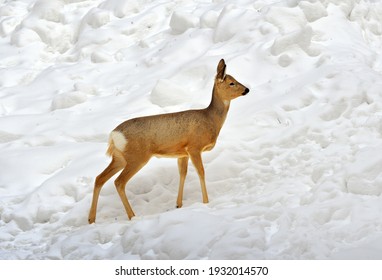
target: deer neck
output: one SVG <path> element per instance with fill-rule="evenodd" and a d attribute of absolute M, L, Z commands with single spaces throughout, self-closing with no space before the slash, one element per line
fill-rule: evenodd
<path fill-rule="evenodd" d="M 206 109 L 209 115 L 217 126 L 219 130 L 219 132 L 221 128 L 224 123 L 225 120 L 229 109 L 230 104 L 230 100 L 224 100 L 219 96 L 217 86 L 216 88 L 216 84 L 213 89 L 212 99 L 210 104 Z"/>

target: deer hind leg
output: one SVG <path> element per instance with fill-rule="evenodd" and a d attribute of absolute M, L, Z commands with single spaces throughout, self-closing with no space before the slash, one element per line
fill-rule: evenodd
<path fill-rule="evenodd" d="M 205 174 L 201 156 L 201 152 L 197 151 L 195 152 L 190 152 L 189 154 L 192 162 L 196 169 L 199 176 L 201 186 L 203 201 L 203 203 L 208 203 L 208 196 L 205 181 Z"/>
<path fill-rule="evenodd" d="M 176 206 L 177 208 L 181 208 L 182 206 L 183 193 L 185 180 L 187 174 L 188 162 L 189 157 L 185 157 L 181 158 L 178 158 L 178 166 L 180 177 L 179 188 L 177 200 L 177 204 Z"/>
<path fill-rule="evenodd" d="M 123 204 L 128 217 L 130 219 L 135 216 L 135 215 L 130 205 L 127 197 L 125 191 L 125 187 L 128 181 L 147 163 L 150 158 L 149 156 L 145 157 L 142 157 L 138 155 L 134 155 L 134 159 L 130 160 L 128 160 L 125 167 L 121 173 L 117 178 L 115 181 L 115 186 Z"/>
<path fill-rule="evenodd" d="M 126 163 L 123 158 L 121 158 L 117 156 L 113 156 L 112 160 L 108 167 L 99 175 L 96 178 L 93 193 L 92 203 L 91 206 L 88 219 L 89 224 L 94 223 L 96 218 L 96 213 L 99 196 L 101 189 L 106 182 L 107 181 L 118 172 L 122 169 L 123 169 Z"/>

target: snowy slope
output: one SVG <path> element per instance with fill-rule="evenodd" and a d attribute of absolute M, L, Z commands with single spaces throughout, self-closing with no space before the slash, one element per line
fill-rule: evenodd
<path fill-rule="evenodd" d="M 378 1 L 354 0 L 286 1 L 218 1 L 23 0 L 17 1 L 1 0 L 0 8 L 0 259 L 335 259 L 382 258 L 382 4 Z M 132 117 L 204 107 L 209 103 L 217 63 L 221 57 L 227 61 L 227 72 L 252 90 L 248 95 L 234 100 L 215 149 L 203 155 L 210 203 L 202 205 L 199 181 L 192 165 L 186 181 L 183 209 L 175 209 L 178 180 L 176 159 L 153 159 L 127 184 L 126 191 L 137 217 L 128 221 L 112 181 L 107 182 L 101 193 L 96 224 L 88 225 L 87 217 L 90 206 L 94 179 L 110 162 L 105 155 L 108 133 L 120 122 Z"/>

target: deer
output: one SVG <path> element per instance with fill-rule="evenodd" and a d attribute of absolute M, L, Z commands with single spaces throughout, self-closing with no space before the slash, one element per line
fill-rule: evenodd
<path fill-rule="evenodd" d="M 170 157 L 177 158 L 180 179 L 176 204 L 177 209 L 182 207 L 184 185 L 190 158 L 197 172 L 201 187 L 203 203 L 209 203 L 205 180 L 205 173 L 201 153 L 212 150 L 216 143 L 217 138 L 224 123 L 230 106 L 230 101 L 249 92 L 248 88 L 243 85 L 230 75 L 226 75 L 226 65 L 223 58 L 218 63 L 212 94 L 212 98 L 209 106 L 203 109 L 195 109 L 149 116 L 134 118 L 121 123 L 110 133 L 107 153 L 112 159 L 110 164 L 95 179 L 92 202 L 88 219 L 89 224 L 95 223 L 97 204 L 102 186 L 117 173 L 122 170 L 114 184 L 130 221 L 135 215 L 125 193 L 125 187 L 127 183 L 153 156 L 160 157 Z"/>

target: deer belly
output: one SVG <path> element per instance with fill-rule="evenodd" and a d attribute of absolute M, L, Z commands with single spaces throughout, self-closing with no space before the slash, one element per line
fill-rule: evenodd
<path fill-rule="evenodd" d="M 182 146 L 180 147 L 173 147 L 161 150 L 158 150 L 155 154 L 154 152 L 154 156 L 159 158 L 163 157 L 172 158 L 176 158 L 183 157 L 188 155 L 186 148 L 187 147 Z"/>

